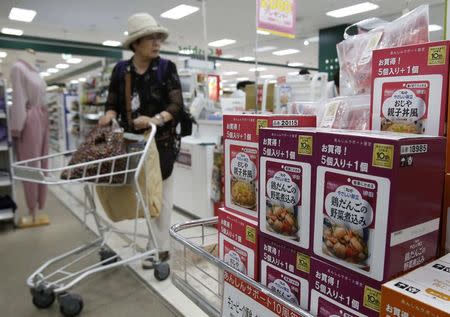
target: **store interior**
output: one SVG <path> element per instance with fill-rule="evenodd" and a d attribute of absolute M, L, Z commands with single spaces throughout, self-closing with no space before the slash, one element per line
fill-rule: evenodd
<path fill-rule="evenodd" d="M 148 1 L 137 0 L 130 3 L 118 1 L 7 1 L 0 2 L 0 97 L 5 99 L 5 111 L 0 114 L 0 197 L 11 197 L 17 206 L 0 209 L 0 265 L 4 287 L 0 287 L 0 316 L 161 316 L 256 316 L 242 312 L 225 315 L 223 269 L 218 263 L 217 239 L 219 226 L 213 219 L 226 204 L 222 176 L 224 148 L 225 114 L 253 113 L 295 115 L 312 115 L 297 109 L 308 109 L 340 95 L 334 79 L 340 67 L 336 44 L 344 40 L 344 29 L 362 21 L 360 29 L 394 21 L 422 5 L 428 5 L 429 42 L 445 40 L 447 0 L 404 0 L 398 1 L 372 0 L 375 9 L 334 18 L 328 12 L 360 3 L 354 0 L 334 1 L 330 0 L 296 1 L 295 32 L 291 38 L 256 28 L 255 1 L 184 0 Z M 114 262 L 100 256 L 106 265 L 132 258 L 149 247 L 146 217 L 116 222 L 111 221 L 95 191 L 95 183 L 74 182 L 51 179 L 51 172 L 20 171 L 25 165 L 13 165 L 19 160 L 11 133 L 8 128 L 13 97 L 11 70 L 21 55 L 31 55 L 38 73 L 47 85 L 45 99 L 48 115 L 50 167 L 60 174 L 71 159 L 69 152 L 76 151 L 87 139 L 105 112 L 111 75 L 116 62 L 131 59 L 134 53 L 121 47 L 128 36 L 127 19 L 136 12 L 147 12 L 169 31 L 169 38 L 162 44 L 160 56 L 175 63 L 180 79 L 184 106 L 195 119 L 192 134 L 181 138 L 179 153 L 172 172 L 174 197 L 171 225 L 193 222 L 192 226 L 180 227 L 180 237 L 173 239 L 171 246 L 170 274 L 161 279 L 154 271 L 142 269 L 141 259 L 118 265 L 97 274 L 98 251 L 94 251 L 79 263 L 83 281 L 69 286 L 70 294 L 80 294 L 84 300 L 71 302 L 75 307 L 64 306 L 65 289 L 59 296 L 59 290 L 69 275 L 64 268 L 56 272 L 63 278 L 48 289 L 58 290 L 54 301 L 67 308 L 65 312 L 55 304 L 46 309 L 35 303 L 35 299 L 48 300 L 47 292 L 29 286 L 38 284 L 43 275 L 33 273 L 45 263 L 83 243 L 106 236 L 108 242 L 98 247 L 114 253 Z M 22 184 L 28 177 L 48 187 L 47 207 L 38 212 L 45 215 L 45 225 L 21 226 L 22 218 L 30 217 Z M 12 19 L 8 16 L 13 7 L 35 10 L 36 14 L 29 23 Z M 168 17 L 167 11 L 182 4 L 194 7 L 194 11 L 182 17 Z M 341 314 L 328 315 L 334 317 L 372 317 L 358 310 L 341 310 Z M 252 87 L 239 94 L 238 83 L 251 80 Z M 318 123 L 326 110 L 314 110 L 318 127 L 329 128 Z M 366 104 L 370 99 L 365 91 L 363 100 L 352 101 Z M 302 316 L 292 304 L 286 308 Z M 287 94 L 284 88 L 287 83 L 292 85 Z M 289 96 L 289 104 L 283 100 L 283 96 Z M 113 226 L 121 232 L 105 229 Z M 208 253 L 204 260 L 199 252 Z M 186 269 L 186 261 L 194 267 Z M 273 311 L 273 316 L 285 316 Z M 307 75 L 298 76 L 302 69 Z M 189 240 L 189 247 L 181 244 Z M 92 215 L 95 208 L 99 217 Z"/>

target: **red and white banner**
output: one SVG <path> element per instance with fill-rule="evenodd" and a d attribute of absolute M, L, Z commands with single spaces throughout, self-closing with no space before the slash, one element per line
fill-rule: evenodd
<path fill-rule="evenodd" d="M 296 0 L 256 0 L 257 10 L 257 28 L 260 30 L 266 31 L 276 35 L 291 38 L 295 38 L 296 28 Z"/>

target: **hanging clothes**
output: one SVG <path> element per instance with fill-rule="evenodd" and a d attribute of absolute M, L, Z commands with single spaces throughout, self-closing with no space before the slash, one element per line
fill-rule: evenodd
<path fill-rule="evenodd" d="M 10 77 L 13 90 L 12 97 L 12 106 L 10 112 L 10 126 L 14 144 L 17 152 L 17 156 L 18 160 L 25 160 L 37 157 L 48 155 L 49 147 L 49 121 L 47 108 L 45 103 L 46 83 L 40 76 L 36 67 L 23 60 L 19 60 L 12 65 Z M 43 209 L 45 204 L 47 189 L 46 185 L 24 182 L 24 188 L 27 206 L 31 215 L 34 215 L 37 208 Z M 40 162 L 36 162 L 33 167 L 47 168 L 47 159 Z"/>

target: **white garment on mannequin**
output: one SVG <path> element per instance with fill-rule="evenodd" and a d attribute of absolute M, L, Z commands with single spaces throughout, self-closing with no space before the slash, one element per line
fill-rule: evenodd
<path fill-rule="evenodd" d="M 173 175 L 167 179 L 163 181 L 163 203 L 162 210 L 159 217 L 152 220 L 153 224 L 152 228 L 156 237 L 160 251 L 166 251 L 170 250 L 170 240 L 169 229 L 171 225 L 171 217 L 173 210 L 173 195 L 174 197 L 173 188 Z"/>

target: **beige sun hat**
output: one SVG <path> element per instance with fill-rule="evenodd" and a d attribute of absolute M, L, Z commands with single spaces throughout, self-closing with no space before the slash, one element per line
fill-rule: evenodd
<path fill-rule="evenodd" d="M 138 39 L 142 37 L 156 33 L 159 33 L 163 35 L 163 40 L 167 39 L 169 35 L 168 30 L 157 23 L 155 19 L 151 15 L 147 13 L 138 13 L 129 17 L 127 27 L 128 35 L 126 39 L 123 44 L 123 47 L 129 49 L 131 44 Z"/>

